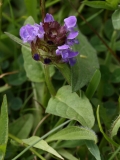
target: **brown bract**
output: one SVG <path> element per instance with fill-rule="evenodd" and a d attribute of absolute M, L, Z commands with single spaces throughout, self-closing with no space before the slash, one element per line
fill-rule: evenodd
<path fill-rule="evenodd" d="M 64 44 L 66 40 L 66 33 L 67 35 L 66 30 L 67 29 L 63 26 L 59 26 L 61 25 L 56 21 L 52 21 L 54 22 L 48 22 L 50 23 L 47 22 L 43 23 L 43 27 L 45 32 L 44 38 L 47 43 L 52 44 L 52 43 L 59 46 Z"/>

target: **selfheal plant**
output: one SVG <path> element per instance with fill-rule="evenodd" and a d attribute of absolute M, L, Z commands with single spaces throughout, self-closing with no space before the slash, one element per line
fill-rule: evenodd
<path fill-rule="evenodd" d="M 74 30 L 76 29 L 76 26 L 77 20 L 75 16 L 69 16 L 69 17 L 64 19 L 64 25 L 62 26 L 56 21 L 54 19 L 52 15 L 47 13 L 44 19 L 44 22 L 40 22 L 40 24 L 36 24 L 32 25 L 28 24 L 20 28 L 20 36 L 24 43 L 29 43 L 31 47 L 33 59 L 37 61 L 41 61 L 45 64 L 56 63 L 69 63 L 71 66 L 75 64 L 76 61 L 75 58 L 78 54 L 79 53 L 72 50 L 72 46 L 79 43 L 77 39 L 76 38 L 78 35 L 78 31 Z"/>

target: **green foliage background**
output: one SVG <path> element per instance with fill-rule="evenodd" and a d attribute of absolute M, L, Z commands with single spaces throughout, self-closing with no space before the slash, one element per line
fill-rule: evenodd
<path fill-rule="evenodd" d="M 47 12 L 52 14 L 56 20 L 63 24 L 64 18 L 74 14 L 77 18 L 77 28 L 79 32 L 78 38 L 80 43 L 73 48 L 80 53 L 77 58 L 77 63 L 72 67 L 65 64 L 61 65 L 55 64 L 48 67 L 49 77 L 46 76 L 45 68 L 43 64 L 32 59 L 30 46 L 21 42 L 19 35 L 19 31 L 23 24 L 28 24 L 40 23 L 42 20 L 40 1 L 34 0 L 27 0 L 23 1 L 19 0 L 0 0 L 0 102 L 1 106 L 0 117 L 0 160 L 20 159 L 25 160 L 39 159 L 46 160 L 62 159 L 75 160 L 113 160 L 111 159 L 120 160 L 120 153 L 119 155 L 120 146 L 119 130 L 120 124 L 120 97 L 119 99 L 120 90 L 119 86 L 120 80 L 120 15 L 119 0 L 90 1 L 86 0 L 82 1 L 76 0 L 74 2 L 71 0 L 46 0 L 45 8 Z M 47 78 L 50 78 L 56 93 L 55 96 L 51 96 L 50 87 L 46 85 Z"/>

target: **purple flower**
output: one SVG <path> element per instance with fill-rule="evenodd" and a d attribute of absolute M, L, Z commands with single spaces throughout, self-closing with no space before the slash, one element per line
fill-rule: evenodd
<path fill-rule="evenodd" d="M 34 28 L 37 32 L 37 35 L 35 36 L 37 36 L 41 39 L 45 38 L 44 37 L 45 32 L 44 31 L 42 24 L 38 25 L 39 24 L 34 24 Z"/>
<path fill-rule="evenodd" d="M 43 39 L 44 35 L 44 31 L 42 26 L 37 24 L 32 25 L 28 24 L 26 25 L 22 27 L 21 26 L 20 32 L 20 36 L 24 43 L 27 43 L 25 42 L 29 43 L 33 42 L 31 41 L 36 42 L 37 36 L 42 39 Z"/>
<path fill-rule="evenodd" d="M 67 45 L 72 46 L 75 44 L 78 44 L 79 43 L 77 39 L 75 38 L 78 36 L 79 32 L 74 30 L 75 29 L 77 20 L 75 16 L 71 16 L 69 17 L 65 19 L 64 19 L 66 30 L 67 28 L 68 33 L 67 37 L 66 42 Z"/>
<path fill-rule="evenodd" d="M 77 31 L 73 31 L 69 32 L 69 33 L 67 37 L 67 39 L 73 39 L 77 37 L 79 32 Z"/>
<path fill-rule="evenodd" d="M 30 43 L 31 48 L 33 57 L 34 60 L 39 61 L 39 60 L 43 62 L 45 64 L 49 64 L 53 61 L 57 63 L 62 62 L 69 63 L 71 66 L 75 64 L 76 60 L 75 58 L 78 54 L 78 52 L 73 51 L 71 47 L 72 46 L 79 43 L 77 39 L 75 38 L 78 36 L 79 32 L 75 30 L 77 20 L 75 16 L 69 16 L 69 17 L 64 19 L 64 25 L 62 26 L 56 21 L 54 19 L 52 15 L 48 13 L 47 13 L 44 19 L 44 22 L 40 22 L 40 24 L 36 24 L 32 25 L 28 24 L 20 28 L 20 36 L 24 43 Z M 38 55 L 39 50 L 40 49 L 46 52 L 46 59 L 40 52 Z"/>
<path fill-rule="evenodd" d="M 76 25 L 77 20 L 75 16 L 69 16 L 69 17 L 64 19 L 65 25 L 68 31 L 75 29 L 73 28 L 77 26 Z"/>
<path fill-rule="evenodd" d="M 63 63 L 64 62 L 68 62 L 71 64 L 69 65 L 74 65 L 75 61 L 75 60 L 74 56 L 75 58 L 78 54 L 78 52 L 76 52 L 72 51 L 69 45 L 63 44 L 65 45 L 59 46 L 58 45 L 58 49 L 56 51 L 56 55 L 61 55 Z"/>
<path fill-rule="evenodd" d="M 48 22 L 43 23 L 43 27 L 45 32 L 45 36 L 44 37 L 47 42 L 51 42 L 56 45 L 63 45 L 65 43 L 66 39 L 66 32 L 67 34 L 66 29 L 64 26 L 60 26 L 60 24 L 56 21 L 54 21 L 52 22 L 46 23 Z"/>
<path fill-rule="evenodd" d="M 66 42 L 67 45 L 72 46 L 75 44 L 79 44 L 79 41 L 76 39 L 67 39 Z"/>
<path fill-rule="evenodd" d="M 69 58 L 69 62 L 70 66 L 72 66 L 76 63 L 76 59 L 73 57 L 74 58 Z"/>
<path fill-rule="evenodd" d="M 54 20 L 53 16 L 51 14 L 47 13 L 44 19 L 44 22 L 53 22 Z"/>
<path fill-rule="evenodd" d="M 79 43 L 77 39 L 75 38 L 77 37 L 79 32 L 77 31 L 70 31 L 67 37 L 66 44 L 70 45 L 71 46 L 75 44 L 78 44 Z"/>
<path fill-rule="evenodd" d="M 28 24 L 24 26 L 20 29 L 20 35 L 24 43 L 29 42 L 27 43 L 31 43 L 31 42 L 36 40 L 36 36 L 38 32 L 36 31 L 32 25 Z"/>

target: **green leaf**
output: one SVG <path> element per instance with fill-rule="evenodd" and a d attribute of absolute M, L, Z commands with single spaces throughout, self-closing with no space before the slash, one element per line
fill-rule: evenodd
<path fill-rule="evenodd" d="M 83 1 L 82 3 L 90 7 L 96 8 L 100 8 L 109 10 L 113 10 L 116 9 L 116 6 L 112 6 L 114 5 L 104 1 Z"/>
<path fill-rule="evenodd" d="M 58 152 L 64 157 L 69 160 L 79 160 L 71 154 L 71 153 L 64 149 L 60 149 Z"/>
<path fill-rule="evenodd" d="M 0 123 L 0 160 L 3 160 L 4 158 L 4 154 L 5 156 L 6 149 L 8 138 L 8 110 L 7 106 L 8 108 L 7 104 L 7 100 L 6 95 L 4 95 L 2 104 L 1 108 Z"/>
<path fill-rule="evenodd" d="M 115 69 L 113 73 L 111 75 L 111 82 L 116 83 L 120 83 L 120 68 L 116 68 L 118 69 Z"/>
<path fill-rule="evenodd" d="M 115 90 L 112 84 L 110 83 L 106 83 L 105 81 L 103 91 L 103 95 L 108 96 L 108 97 L 113 95 L 115 92 Z"/>
<path fill-rule="evenodd" d="M 53 1 L 46 1 L 45 8 L 48 8 L 57 3 L 61 1 L 59 0 L 55 0 Z"/>
<path fill-rule="evenodd" d="M 34 0 L 25 0 L 25 3 L 28 15 L 33 17 L 37 23 L 38 20 L 37 15 L 38 14 L 37 5 L 37 0 L 32 1 Z"/>
<path fill-rule="evenodd" d="M 86 96 L 90 99 L 91 99 L 95 92 L 100 82 L 101 76 L 101 74 L 99 70 L 96 70 L 87 88 L 86 92 Z"/>
<path fill-rule="evenodd" d="M 46 151 L 61 159 L 64 159 L 56 152 L 58 151 L 54 150 L 51 146 L 49 146 L 45 140 L 41 140 L 41 141 L 34 145 L 33 147 Z M 31 145 L 40 139 L 40 138 L 36 136 L 33 136 L 27 139 L 22 139 L 23 142 L 29 145 Z"/>
<path fill-rule="evenodd" d="M 0 93 L 5 91 L 11 88 L 11 85 L 10 87 L 7 83 L 6 85 L 0 87 Z"/>
<path fill-rule="evenodd" d="M 112 7 L 113 5 L 113 7 L 115 10 L 118 6 L 118 2 L 119 4 L 120 0 L 106 0 L 106 2 L 108 2 Z"/>
<path fill-rule="evenodd" d="M 22 116 L 14 122 L 9 125 L 9 130 L 10 134 L 12 134 L 19 138 L 27 138 L 32 128 L 34 119 L 33 120 L 33 115 L 31 114 L 27 114 Z"/>
<path fill-rule="evenodd" d="M 15 97 L 11 99 L 10 104 L 11 109 L 16 110 L 20 110 L 20 109 L 22 106 L 23 105 L 22 100 L 20 97 Z"/>
<path fill-rule="evenodd" d="M 91 140 L 95 142 L 96 144 L 97 142 L 97 137 L 95 133 L 91 130 L 87 128 L 75 126 L 70 126 L 66 128 L 61 130 L 58 132 L 47 138 L 46 141 L 49 142 L 57 140 Z"/>
<path fill-rule="evenodd" d="M 29 24 L 33 25 L 35 22 L 32 16 L 30 16 L 25 20 L 24 25 Z"/>
<path fill-rule="evenodd" d="M 85 145 L 85 140 L 69 140 L 71 141 L 67 140 L 65 141 L 61 141 L 57 147 L 58 148 L 62 149 L 63 148 L 75 148 L 79 146 Z"/>
<path fill-rule="evenodd" d="M 113 123 L 111 128 L 111 132 L 110 133 L 112 139 L 115 135 L 117 135 L 118 130 L 120 127 L 120 114 Z"/>
<path fill-rule="evenodd" d="M 17 37 L 7 32 L 5 32 L 6 35 L 14 41 L 19 44 L 25 47 L 30 50 L 31 50 L 30 47 L 30 45 L 26 43 L 23 43 L 23 41 Z"/>
<path fill-rule="evenodd" d="M 74 50 L 80 52 L 80 55 L 77 56 L 77 60 L 76 64 L 71 68 L 72 73 L 71 74 L 72 83 L 71 81 L 72 89 L 73 91 L 77 91 L 78 90 L 85 85 L 90 81 L 94 73 L 99 67 L 98 61 L 97 57 L 96 52 L 89 42 L 88 41 L 84 35 L 81 34 L 83 33 L 79 33 L 78 39 L 80 43 L 80 44 L 75 46 Z"/>
<path fill-rule="evenodd" d="M 69 64 L 63 64 L 59 65 L 61 64 L 56 64 L 56 66 L 62 74 L 64 78 L 65 78 L 69 85 L 70 83 L 71 85 L 71 70 L 69 66 L 67 65 Z"/>
<path fill-rule="evenodd" d="M 32 57 L 30 50 L 26 49 L 28 48 L 22 47 L 22 51 L 24 60 L 24 66 L 27 76 L 31 81 L 36 82 L 43 82 L 45 81 L 44 72 L 44 65 L 40 62 L 35 61 Z M 54 71 L 54 66 L 50 66 L 50 76 L 52 76 L 54 74 L 55 70 Z"/>
<path fill-rule="evenodd" d="M 112 15 L 112 22 L 114 29 L 119 30 L 120 30 L 120 8 L 116 10 L 115 11 Z"/>
<path fill-rule="evenodd" d="M 91 153 L 96 159 L 97 160 L 101 160 L 100 153 L 98 146 L 92 141 L 85 141 L 85 143 L 88 149 Z"/>
<path fill-rule="evenodd" d="M 86 97 L 82 91 L 81 92 L 81 96 L 79 97 L 76 93 L 72 93 L 71 87 L 67 85 L 68 86 L 63 86 L 63 87 L 59 89 L 55 97 L 53 97 L 49 100 L 48 105 L 46 111 L 48 113 L 56 115 L 62 117 L 76 120 L 82 124 L 84 126 L 86 126 L 90 128 L 94 125 L 94 117 L 92 107 L 89 101 Z"/>
<path fill-rule="evenodd" d="M 22 69 L 20 70 L 18 71 L 20 72 L 13 74 L 9 75 L 7 81 L 8 79 L 8 84 L 10 85 L 14 85 L 12 86 L 16 85 L 15 86 L 20 85 L 24 83 L 27 79 L 25 71 Z"/>

